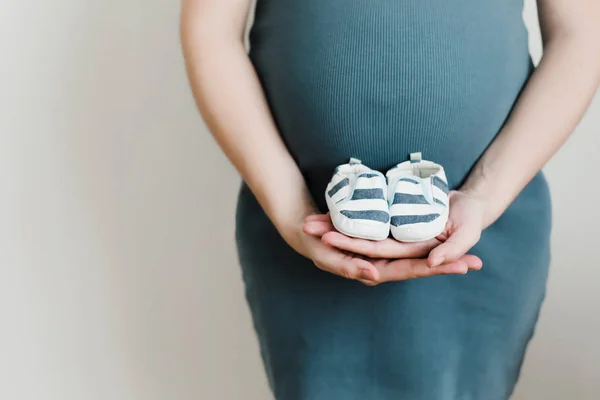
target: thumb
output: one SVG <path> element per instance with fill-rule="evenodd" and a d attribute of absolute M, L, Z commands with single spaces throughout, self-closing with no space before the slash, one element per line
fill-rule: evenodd
<path fill-rule="evenodd" d="M 455 261 L 467 253 L 479 240 L 481 235 L 481 231 L 477 229 L 473 229 L 466 227 L 460 227 L 454 231 L 446 241 L 432 250 L 429 254 L 427 262 L 430 267 L 436 267 L 444 263 Z"/>

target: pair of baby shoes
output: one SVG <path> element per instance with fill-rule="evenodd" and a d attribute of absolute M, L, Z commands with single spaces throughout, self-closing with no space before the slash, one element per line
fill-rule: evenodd
<path fill-rule="evenodd" d="M 388 171 L 385 175 L 362 164 L 360 160 L 351 157 L 349 163 L 338 166 L 326 190 L 325 196 L 333 225 L 340 232 L 348 236 L 372 240 L 385 240 L 391 234 L 397 241 L 412 242 L 427 240 L 436 237 L 445 229 L 449 211 L 448 184 L 443 167 L 433 162 L 421 159 L 421 153 L 411 153 L 409 161 L 400 163 Z"/>

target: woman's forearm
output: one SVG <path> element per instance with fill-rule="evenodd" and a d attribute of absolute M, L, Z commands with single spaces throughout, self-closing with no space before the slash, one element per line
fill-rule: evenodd
<path fill-rule="evenodd" d="M 184 9 L 181 27 L 182 41 L 188 74 L 197 104 L 209 129 L 224 152 L 249 186 L 270 218 L 278 228 L 302 221 L 306 215 L 314 212 L 311 199 L 300 171 L 284 145 L 270 113 L 258 79 L 243 45 L 242 35 L 232 35 L 227 32 L 215 32 L 220 27 L 212 30 L 190 16 L 196 14 L 190 10 L 186 17 Z M 208 18 L 204 18 L 205 23 L 210 23 Z"/>
<path fill-rule="evenodd" d="M 600 62 L 598 44 L 591 38 L 580 39 L 576 36 L 564 35 L 551 40 L 546 44 L 542 61 L 530 79 L 515 106 L 505 126 L 475 166 L 461 189 L 484 199 L 487 206 L 484 228 L 496 220 L 525 186 L 559 148 L 573 131 L 593 97 L 599 82 Z"/>

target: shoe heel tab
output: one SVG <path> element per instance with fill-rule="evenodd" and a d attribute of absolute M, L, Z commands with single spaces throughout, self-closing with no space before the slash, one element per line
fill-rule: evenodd
<path fill-rule="evenodd" d="M 420 152 L 413 152 L 415 153 L 410 153 L 410 159 L 411 163 L 417 163 L 421 161 L 422 159 L 422 153 Z"/>
<path fill-rule="evenodd" d="M 362 161 L 361 160 L 357 158 L 351 157 L 349 161 L 350 166 L 351 165 L 362 164 Z"/>

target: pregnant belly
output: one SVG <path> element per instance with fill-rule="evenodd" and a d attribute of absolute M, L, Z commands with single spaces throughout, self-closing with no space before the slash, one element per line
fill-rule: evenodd
<path fill-rule="evenodd" d="M 460 29 L 440 19 L 442 29 L 417 35 L 410 34 L 410 21 L 405 21 L 403 29 L 396 24 L 380 23 L 371 28 L 359 28 L 351 23 L 339 25 L 312 23 L 311 30 L 304 29 L 294 21 L 286 21 L 284 33 L 277 34 L 277 23 L 258 24 L 253 33 L 250 56 L 261 81 L 272 112 L 282 136 L 318 200 L 335 166 L 353 157 L 359 158 L 366 164 L 383 172 L 400 161 L 404 161 L 410 152 L 422 151 L 424 157 L 443 164 L 446 168 L 450 187 L 458 185 L 501 128 L 532 68 L 527 50 L 526 35 L 522 32 L 508 32 L 478 39 L 476 27 Z M 497 29 L 502 27 L 501 21 L 496 21 Z"/>

